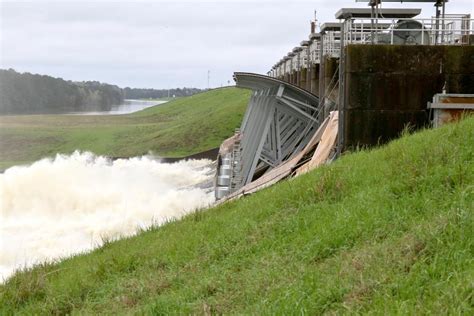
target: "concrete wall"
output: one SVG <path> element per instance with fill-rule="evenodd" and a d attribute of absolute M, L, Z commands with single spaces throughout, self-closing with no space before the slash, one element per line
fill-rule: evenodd
<path fill-rule="evenodd" d="M 307 68 L 302 68 L 299 73 L 299 87 L 303 89 L 306 89 L 307 85 Z"/>
<path fill-rule="evenodd" d="M 320 66 L 319 64 L 315 65 L 313 65 L 315 64 L 311 65 L 311 70 L 308 77 L 309 77 L 309 83 L 308 90 L 312 93 L 319 96 L 319 72 Z"/>
<path fill-rule="evenodd" d="M 325 91 L 325 97 L 335 102 L 338 102 L 338 97 L 339 93 L 338 84 L 339 79 L 336 73 L 338 69 L 339 65 L 339 58 L 329 57 L 327 56 L 323 58 L 323 63 L 324 78 L 321 83 L 324 90 L 321 91 Z"/>
<path fill-rule="evenodd" d="M 343 146 L 346 150 L 358 145 L 367 146 L 383 143 L 398 136 L 405 126 L 409 124 L 417 128 L 424 126 L 429 122 L 427 107 L 427 102 L 432 100 L 434 94 L 442 92 L 444 85 L 447 93 L 474 93 L 474 46 L 405 46 L 383 45 L 348 45 L 346 49 L 346 60 L 344 72 L 344 104 L 339 108 L 343 111 L 343 118 L 340 122 L 343 135 Z"/>

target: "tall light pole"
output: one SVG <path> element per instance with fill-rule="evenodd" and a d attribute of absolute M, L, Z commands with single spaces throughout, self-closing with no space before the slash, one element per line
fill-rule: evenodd
<path fill-rule="evenodd" d="M 207 77 L 207 88 L 209 91 L 210 87 L 210 70 L 208 70 Z"/>

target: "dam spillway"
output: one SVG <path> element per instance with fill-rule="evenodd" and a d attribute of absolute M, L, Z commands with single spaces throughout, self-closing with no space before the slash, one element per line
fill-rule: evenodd
<path fill-rule="evenodd" d="M 325 156 L 315 160 L 330 161 L 344 151 L 372 146 L 385 143 L 397 137 L 408 126 L 414 129 L 429 126 L 433 120 L 433 108 L 429 107 L 431 101 L 451 95 L 471 100 L 458 104 L 457 112 L 472 111 L 474 101 L 474 21 L 469 14 L 440 14 L 437 6 L 437 16 L 430 19 L 417 18 L 422 9 L 404 8 L 342 8 L 335 14 L 336 22 L 325 22 L 316 30 L 316 21 L 312 22 L 309 36 L 276 63 L 266 76 L 246 73 L 234 73 L 237 86 L 252 89 L 253 94 L 240 129 L 229 139 L 222 144 L 218 161 L 219 165 L 216 176 L 216 195 L 218 199 L 250 189 L 249 185 L 271 173 L 280 180 L 282 174 L 294 174 L 299 164 L 309 161 L 302 159 L 290 167 L 286 163 L 298 155 L 316 134 L 319 127 L 337 112 L 337 131 L 326 131 L 332 137 L 323 146 L 330 146 L 335 133 L 337 139 L 331 150 L 324 150 Z M 295 143 L 285 144 L 284 148 L 278 147 L 278 136 L 282 137 L 277 125 L 284 122 L 278 119 L 278 113 L 290 112 L 295 120 L 298 115 L 302 116 L 301 126 L 293 125 L 292 136 Z M 296 90 L 300 98 L 286 98 L 278 93 Z M 317 152 L 321 137 L 306 155 Z M 286 164 L 287 170 L 280 174 L 281 166 Z M 439 5 L 444 5 L 444 1 L 436 0 Z"/>
<path fill-rule="evenodd" d="M 234 78 L 238 87 L 247 88 L 253 91 L 240 129 L 236 131 L 235 135 L 223 144 L 219 152 L 219 160 L 217 180 L 217 197 L 221 198 L 225 195 L 237 190 L 253 181 L 255 177 L 272 169 L 291 158 L 307 145 L 312 136 L 321 123 L 321 115 L 318 97 L 307 91 L 284 81 L 266 76 L 249 73 L 235 73 Z"/>

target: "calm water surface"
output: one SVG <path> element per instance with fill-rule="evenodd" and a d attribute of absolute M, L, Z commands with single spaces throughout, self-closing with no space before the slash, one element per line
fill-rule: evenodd
<path fill-rule="evenodd" d="M 126 114 L 136 112 L 147 108 L 153 106 L 162 104 L 168 101 L 157 101 L 135 100 L 128 99 L 124 100 L 124 104 L 118 105 L 113 105 L 110 111 L 105 111 L 81 112 L 72 112 L 67 114 L 80 115 L 115 115 Z"/>

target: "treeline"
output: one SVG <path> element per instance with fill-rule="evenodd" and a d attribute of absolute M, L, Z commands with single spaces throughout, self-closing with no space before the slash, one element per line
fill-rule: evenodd
<path fill-rule="evenodd" d="M 110 110 L 112 105 L 123 103 L 124 97 L 122 89 L 117 86 L 101 83 L 96 81 L 78 82 L 66 81 L 60 78 L 54 78 L 49 76 L 26 73 L 18 73 L 12 69 L 6 70 L 0 69 L 0 114 L 24 114 L 47 113 L 62 113 L 72 111 L 105 111 Z"/>
<path fill-rule="evenodd" d="M 27 73 L 19 73 L 12 69 L 6 70 L 0 69 L 0 114 L 33 114 L 60 113 L 90 111 L 109 111 L 113 105 L 123 104 L 124 99 L 151 99 L 189 96 L 201 91 L 200 89 L 190 88 L 165 89 L 161 90 L 151 89 L 124 88 L 95 81 L 79 82 L 67 81 L 60 78 L 54 78 L 50 76 Z"/>
<path fill-rule="evenodd" d="M 127 87 L 123 89 L 125 98 L 128 99 L 157 99 L 171 97 L 181 97 L 190 96 L 194 94 L 198 93 L 202 91 L 201 89 L 183 87 L 185 88 L 167 89 L 151 89 L 131 88 Z"/>

